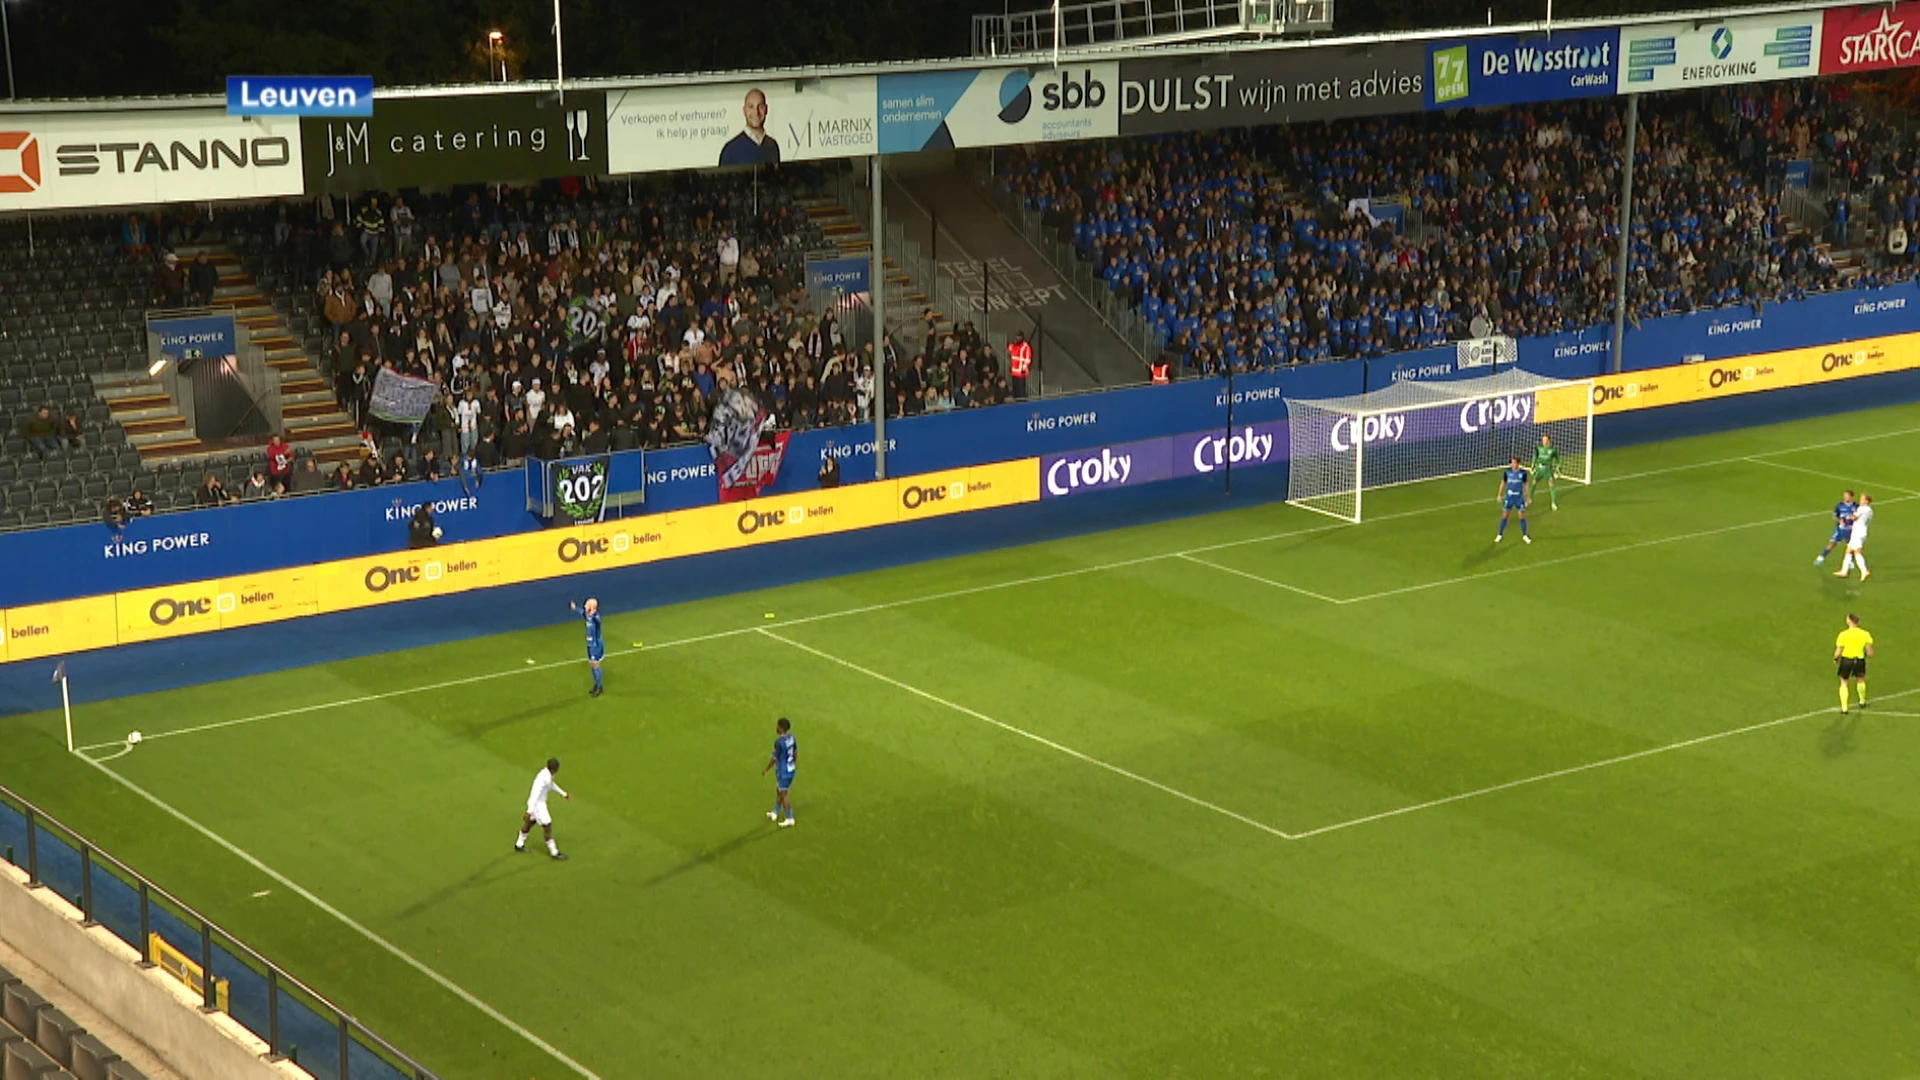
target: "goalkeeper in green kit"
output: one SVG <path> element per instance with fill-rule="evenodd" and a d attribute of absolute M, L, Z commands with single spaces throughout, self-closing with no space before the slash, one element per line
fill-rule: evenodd
<path fill-rule="evenodd" d="M 1531 475 L 1531 490 L 1537 491 L 1544 482 L 1549 497 L 1551 509 L 1557 510 L 1557 493 L 1554 482 L 1561 453 L 1553 445 L 1550 436 L 1542 434 L 1533 456 L 1529 470 Z"/>

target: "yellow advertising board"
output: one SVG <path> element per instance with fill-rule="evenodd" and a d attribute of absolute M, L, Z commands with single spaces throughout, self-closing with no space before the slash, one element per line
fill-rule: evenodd
<path fill-rule="evenodd" d="M 895 481 L 897 492 L 898 520 L 907 521 L 1012 505 L 1038 500 L 1039 482 L 1038 458 L 920 475 Z"/>
<path fill-rule="evenodd" d="M 221 621 L 217 606 L 220 590 L 218 580 L 119 593 L 116 599 L 118 642 L 126 643 L 184 636 L 221 629 Z"/>
<path fill-rule="evenodd" d="M 9 661 L 34 659 L 111 646 L 118 643 L 115 597 L 108 595 L 18 607 L 6 611 L 5 624 Z"/>
<path fill-rule="evenodd" d="M 1904 334 L 1880 338 L 1604 376 L 1595 379 L 1593 393 L 1595 416 L 1694 402 L 1920 368 L 1920 334 Z"/>
<path fill-rule="evenodd" d="M 297 567 L 287 570 L 266 572 L 225 579 L 215 601 L 222 629 L 256 625 L 312 615 L 318 612 L 317 572 L 311 567 Z"/>

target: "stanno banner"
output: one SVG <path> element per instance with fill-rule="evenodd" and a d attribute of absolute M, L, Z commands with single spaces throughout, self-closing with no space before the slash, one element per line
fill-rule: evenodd
<path fill-rule="evenodd" d="M 1132 135 L 1312 121 L 1419 111 L 1425 107 L 1425 47 L 1418 44 L 1394 44 L 1352 49 L 1279 49 L 1214 57 L 1125 61 L 1119 65 L 1118 110 L 1119 135 Z"/>
<path fill-rule="evenodd" d="M 122 206 L 300 195 L 304 189 L 301 138 L 296 119 L 229 117 L 220 108 L 106 113 L 16 114 L 0 117 L 0 211 Z"/>
<path fill-rule="evenodd" d="M 300 121 L 300 143 L 304 151 L 306 191 L 338 193 L 492 181 L 505 183 L 608 173 L 605 94 L 595 91 L 568 91 L 564 107 L 553 92 L 515 92 L 408 98 L 381 98 L 371 118 L 306 118 Z"/>

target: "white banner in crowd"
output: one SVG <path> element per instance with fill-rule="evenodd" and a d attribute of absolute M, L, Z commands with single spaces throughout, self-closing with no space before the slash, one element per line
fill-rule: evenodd
<path fill-rule="evenodd" d="M 798 80 L 774 77 L 763 81 L 610 91 L 607 100 L 607 132 L 609 157 L 613 173 L 648 172 L 864 156 L 877 152 L 875 81 L 871 76 Z"/>
<path fill-rule="evenodd" d="M 1818 73 L 1823 19 L 1819 10 L 1792 14 L 1744 17 L 1715 22 L 1701 20 L 1624 27 L 1621 32 L 1619 85 L 1623 92 L 1655 91 L 1812 77 Z"/>
<path fill-rule="evenodd" d="M 298 195 L 304 190 L 299 120 L 287 117 L 253 118 L 228 117 L 221 108 L 171 111 L 0 115 L 0 212 L 78 207 L 101 207 Z"/>

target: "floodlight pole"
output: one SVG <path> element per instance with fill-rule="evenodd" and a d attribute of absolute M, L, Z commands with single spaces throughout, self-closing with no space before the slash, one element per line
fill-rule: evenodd
<path fill-rule="evenodd" d="M 0 39 L 4 40 L 7 74 L 7 95 L 9 100 L 15 100 L 17 96 L 15 86 L 14 62 L 11 50 L 10 27 L 7 15 L 7 0 L 0 0 Z"/>
<path fill-rule="evenodd" d="M 560 104 L 564 107 L 564 53 L 562 41 L 562 24 L 560 0 L 553 0 L 553 10 L 554 14 L 553 31 L 556 47 L 556 87 Z"/>
<path fill-rule="evenodd" d="M 885 228 L 883 208 L 883 177 L 882 158 L 876 153 L 870 157 L 871 208 L 872 218 L 871 224 L 872 240 L 869 273 L 869 296 L 873 322 L 872 335 L 875 373 L 872 403 L 874 415 L 875 480 L 886 480 L 886 445 L 885 415 L 887 406 L 886 388 L 885 285 L 883 239 Z"/>
<path fill-rule="evenodd" d="M 1627 296 L 1627 276 L 1629 271 L 1632 219 L 1632 205 L 1638 121 L 1638 94 L 1628 94 L 1627 99 L 1625 150 L 1619 212 L 1618 247 L 1616 266 L 1615 306 L 1610 357 L 1610 372 L 1619 373 L 1622 369 Z"/>

